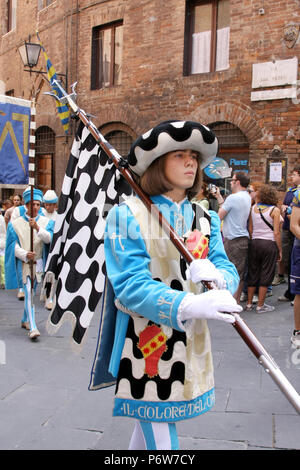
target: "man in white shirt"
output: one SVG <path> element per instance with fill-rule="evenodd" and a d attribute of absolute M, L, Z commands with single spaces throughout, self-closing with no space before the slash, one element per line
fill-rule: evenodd
<path fill-rule="evenodd" d="M 234 174 L 231 183 L 232 194 L 227 197 L 224 203 L 217 213 L 222 221 L 223 219 L 223 228 L 224 244 L 225 250 L 230 261 L 236 266 L 240 279 L 239 286 L 234 296 L 239 303 L 240 297 L 243 287 L 246 264 L 248 252 L 248 241 L 249 237 L 248 226 L 248 220 L 251 208 L 251 198 L 247 190 L 250 182 L 249 176 L 244 172 L 241 171 Z"/>

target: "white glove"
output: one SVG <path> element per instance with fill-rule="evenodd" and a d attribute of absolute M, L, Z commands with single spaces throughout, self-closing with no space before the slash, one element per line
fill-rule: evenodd
<path fill-rule="evenodd" d="M 228 290 L 221 290 L 213 289 L 198 295 L 188 294 L 185 297 L 182 301 L 179 307 L 180 319 L 181 322 L 194 318 L 199 319 L 208 319 L 221 320 L 230 323 L 235 323 L 235 317 L 229 313 L 232 312 L 240 313 L 243 309 L 236 301 Z M 220 313 L 222 312 L 229 312 L 227 313 Z"/>
<path fill-rule="evenodd" d="M 210 260 L 206 258 L 207 259 L 201 259 L 193 260 L 189 266 L 186 272 L 186 277 L 192 281 L 193 283 L 197 284 L 202 281 L 209 281 L 214 282 L 219 289 L 226 289 L 226 282 L 223 275 L 214 265 Z"/>

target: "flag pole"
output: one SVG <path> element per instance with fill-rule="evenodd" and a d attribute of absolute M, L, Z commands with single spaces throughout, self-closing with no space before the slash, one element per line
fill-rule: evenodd
<path fill-rule="evenodd" d="M 74 112 L 83 123 L 103 150 L 148 209 L 158 221 L 161 226 L 169 236 L 171 240 L 188 264 L 190 264 L 194 259 L 193 255 L 188 251 L 187 247 L 150 198 L 135 181 L 127 163 L 104 137 L 90 120 L 84 111 L 79 108 L 75 102 L 75 83 L 72 87 L 72 92 L 69 96 L 57 80 L 55 84 L 60 91 L 62 96 L 59 99 L 58 96 L 52 93 L 46 93 L 64 104 L 68 104 Z M 235 320 L 233 326 L 239 334 L 259 362 L 277 385 L 298 413 L 300 415 L 300 396 L 291 384 L 280 370 L 278 366 L 254 334 L 238 314 L 234 314 Z M 214 284 L 204 281 L 203 283 L 206 288 L 210 289 L 214 288 Z"/>
<path fill-rule="evenodd" d="M 35 144 L 36 138 L 35 134 L 36 124 L 36 101 L 34 96 L 31 102 L 31 111 L 30 128 L 29 151 L 29 182 L 31 194 L 30 209 L 30 217 L 33 218 L 33 199 L 35 180 Z M 31 289 L 31 308 L 35 307 L 33 301 L 34 279 L 34 261 L 33 258 L 30 262 L 30 267 Z M 33 236 L 33 227 L 30 227 L 30 251 L 32 252 L 34 251 Z"/>

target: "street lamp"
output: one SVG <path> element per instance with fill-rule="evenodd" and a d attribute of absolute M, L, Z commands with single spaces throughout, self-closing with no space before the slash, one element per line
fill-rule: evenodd
<path fill-rule="evenodd" d="M 29 69 L 24 67 L 24 71 L 38 74 L 48 75 L 47 71 L 35 70 L 34 69 L 37 65 L 39 60 L 40 52 L 42 48 L 40 44 L 31 42 L 31 39 L 29 35 L 29 41 L 25 41 L 23 45 L 18 48 L 20 56 L 25 67 L 29 67 Z M 67 76 L 66 74 L 56 73 L 57 77 L 64 77 L 65 81 L 67 82 Z M 66 87 L 68 86 L 66 82 Z"/>
<path fill-rule="evenodd" d="M 33 71 L 31 69 L 37 65 L 39 59 L 41 48 L 40 44 L 32 43 L 29 37 L 29 42 L 25 41 L 25 43 L 21 46 L 18 48 L 22 60 L 25 67 L 29 67 L 29 72 Z"/>

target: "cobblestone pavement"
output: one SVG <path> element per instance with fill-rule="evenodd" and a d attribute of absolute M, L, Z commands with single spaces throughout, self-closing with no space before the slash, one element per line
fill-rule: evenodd
<path fill-rule="evenodd" d="M 95 313 L 87 338 L 80 353 L 74 353 L 70 346 L 71 326 L 65 323 L 55 336 L 49 336 L 45 329 L 48 313 L 36 299 L 37 323 L 42 336 L 35 343 L 29 340 L 24 329 L 20 329 L 23 304 L 16 297 L 16 291 L 0 290 L 0 449 L 66 450 L 97 449 L 127 449 L 134 422 L 129 419 L 111 417 L 114 387 L 95 392 L 88 391 L 89 378 L 97 341 L 99 316 Z M 212 411 L 194 419 L 181 422 L 177 425 L 181 449 L 198 450 L 300 449 L 300 420 L 297 413 L 261 366 L 232 326 L 218 322 L 210 322 L 215 372 L 216 404 Z M 293 310 L 289 302 L 280 302 L 276 299 L 285 291 L 285 285 L 273 287 L 273 296 L 266 300 L 277 309 L 273 312 L 259 315 L 254 312 L 243 312 L 241 315 L 293 385 L 300 393 L 300 351 L 291 350 L 290 338 L 293 327 Z"/>

